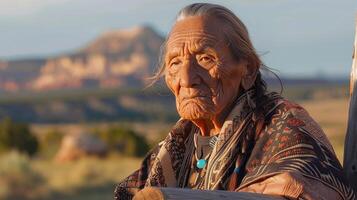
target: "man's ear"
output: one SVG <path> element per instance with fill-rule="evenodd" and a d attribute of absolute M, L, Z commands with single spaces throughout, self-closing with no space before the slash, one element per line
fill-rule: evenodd
<path fill-rule="evenodd" d="M 248 63 L 249 64 L 245 65 L 245 73 L 243 74 L 242 81 L 242 87 L 246 90 L 250 89 L 254 84 L 258 73 L 258 67 L 254 66 L 252 66 Z"/>

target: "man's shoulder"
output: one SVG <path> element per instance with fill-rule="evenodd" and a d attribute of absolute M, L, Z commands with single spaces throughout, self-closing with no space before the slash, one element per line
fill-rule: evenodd
<path fill-rule="evenodd" d="M 294 140 L 300 141 L 302 143 L 306 142 L 309 143 L 318 143 L 326 148 L 334 154 L 333 148 L 323 130 L 320 126 L 301 105 L 286 99 L 280 99 L 278 105 L 267 122 L 264 130 L 265 136 L 269 135 L 269 137 L 282 139 L 283 140 L 287 138 Z"/>
<path fill-rule="evenodd" d="M 319 132 L 323 132 L 320 126 L 319 125 L 302 106 L 296 103 L 286 99 L 282 98 L 277 103 L 277 105 L 275 109 L 271 112 L 269 120 L 267 124 L 269 126 L 277 126 L 275 125 L 283 126 L 283 125 L 291 129 L 307 128 L 308 129 L 314 128 L 319 130 Z"/>
<path fill-rule="evenodd" d="M 299 104 L 289 100 L 285 98 L 281 98 L 280 100 L 279 98 L 277 105 L 278 103 L 277 109 L 276 107 L 275 114 L 278 111 L 283 114 L 290 114 L 294 115 L 297 112 L 305 112 L 307 114 L 306 110 Z"/>

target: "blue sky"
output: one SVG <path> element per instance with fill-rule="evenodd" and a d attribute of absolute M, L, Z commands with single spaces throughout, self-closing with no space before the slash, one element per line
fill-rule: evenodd
<path fill-rule="evenodd" d="M 281 75 L 296 76 L 314 76 L 318 75 L 329 76 L 348 77 L 351 64 L 352 47 L 354 38 L 354 27 L 357 10 L 357 0 L 311 0 L 307 1 L 297 0 L 229 0 L 225 1 L 200 1 L 222 4 L 236 13 L 247 25 L 254 44 L 264 61 L 269 67 L 279 70 Z M 0 0 L 0 58 L 4 59 L 25 57 L 54 55 L 73 51 L 83 46 L 102 32 L 114 29 L 127 28 L 144 24 L 150 24 L 163 35 L 167 33 L 172 25 L 175 16 L 179 9 L 186 5 L 197 1 L 175 0 L 132 0 L 128 1 L 114 0 Z"/>

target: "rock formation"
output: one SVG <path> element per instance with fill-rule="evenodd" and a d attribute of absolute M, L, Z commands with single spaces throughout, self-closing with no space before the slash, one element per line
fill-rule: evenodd
<path fill-rule="evenodd" d="M 59 150 L 55 157 L 55 160 L 59 162 L 63 162 L 75 160 L 87 156 L 93 156 L 102 157 L 106 155 L 107 151 L 107 147 L 105 143 L 98 138 L 92 135 L 80 132 L 81 133 L 70 134 L 63 137 L 61 145 Z"/>
<path fill-rule="evenodd" d="M 98 87 L 102 88 L 115 87 L 141 87 L 145 84 L 148 77 L 152 75 L 157 65 L 157 60 L 160 47 L 164 39 L 151 28 L 147 26 L 123 30 L 115 30 L 104 33 L 84 47 L 78 50 L 73 53 L 61 55 L 46 59 L 41 59 L 6 61 L 0 62 L 0 90 L 13 91 L 21 89 L 48 90 L 53 89 Z"/>

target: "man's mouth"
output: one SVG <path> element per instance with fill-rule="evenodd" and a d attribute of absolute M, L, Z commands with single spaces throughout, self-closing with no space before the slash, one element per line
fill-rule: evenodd
<path fill-rule="evenodd" d="M 205 95 L 192 95 L 190 96 L 186 96 L 181 99 L 183 101 L 197 99 L 198 98 L 199 99 L 203 99 L 208 97 Z"/>

